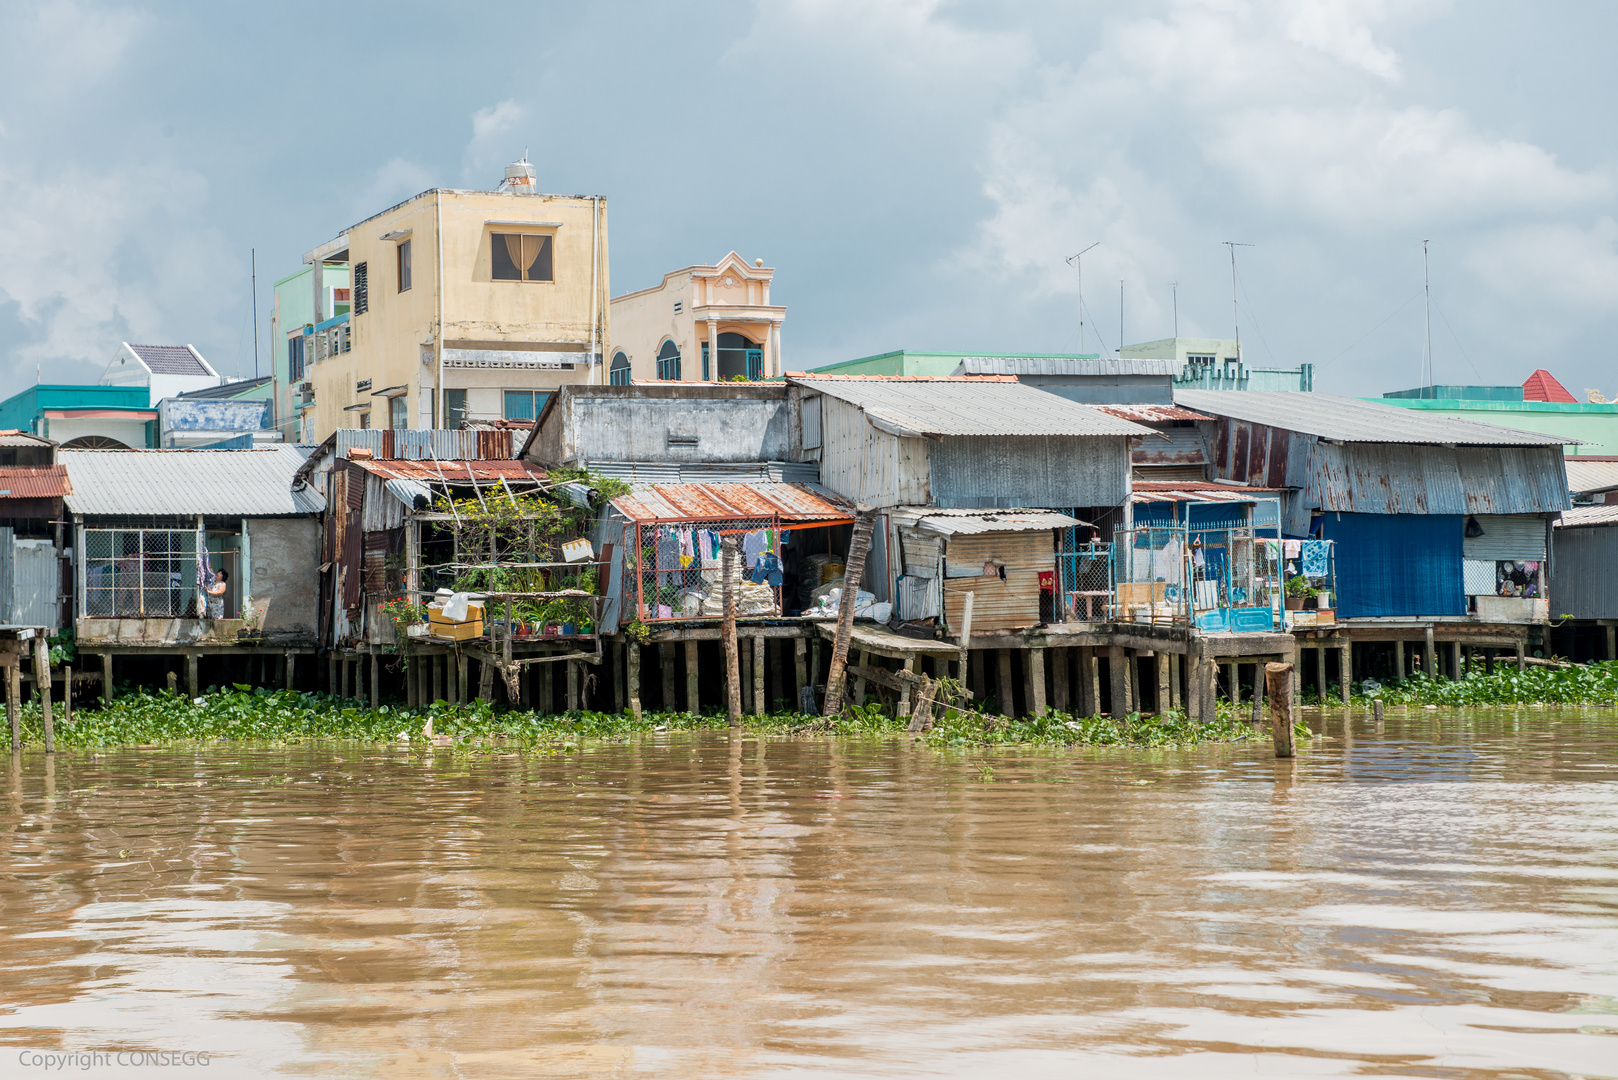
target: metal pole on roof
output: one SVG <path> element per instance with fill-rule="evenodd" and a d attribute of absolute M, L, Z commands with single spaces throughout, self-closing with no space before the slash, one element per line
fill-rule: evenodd
<path fill-rule="evenodd" d="M 1234 246 L 1254 246 L 1246 243 L 1226 241 L 1225 245 L 1229 249 L 1231 266 L 1232 282 L 1233 317 L 1233 328 L 1235 333 L 1236 357 L 1239 364 L 1241 360 L 1241 354 L 1239 332 L 1239 312 L 1237 302 L 1237 291 L 1236 262 L 1234 256 Z"/>
<path fill-rule="evenodd" d="M 1080 336 L 1079 351 L 1081 355 L 1084 351 L 1084 323 L 1083 319 L 1084 311 L 1082 292 L 1082 256 L 1100 244 L 1099 240 L 1067 259 L 1068 265 L 1075 266 L 1078 272 L 1078 290 L 1080 325 Z"/>
<path fill-rule="evenodd" d="M 252 299 L 255 366 L 254 377 L 257 378 L 259 373 L 259 348 L 256 279 L 256 249 L 250 249 L 252 276 Z"/>
<path fill-rule="evenodd" d="M 1119 356 L 1121 357 L 1122 344 L 1124 340 L 1124 289 L 1125 283 L 1123 279 L 1120 279 L 1120 315 Z"/>
<path fill-rule="evenodd" d="M 1173 300 L 1173 335 L 1176 340 L 1178 337 L 1177 295 L 1177 281 L 1171 283 L 1171 287 Z"/>
<path fill-rule="evenodd" d="M 1424 367 L 1428 392 L 1425 396 L 1432 397 L 1432 388 L 1433 382 L 1431 344 L 1430 303 L 1430 287 L 1428 267 L 1428 239 L 1423 240 L 1425 326 Z"/>

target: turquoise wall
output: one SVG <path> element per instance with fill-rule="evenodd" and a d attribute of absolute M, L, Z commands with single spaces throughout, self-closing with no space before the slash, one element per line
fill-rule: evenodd
<path fill-rule="evenodd" d="M 970 357 L 1030 357 L 1068 359 L 1097 359 L 1099 354 L 1042 354 L 1032 353 L 998 354 L 975 352 L 962 353 L 920 352 L 902 350 L 826 365 L 813 370 L 820 374 L 903 376 L 947 376 L 952 374 L 963 359 Z"/>

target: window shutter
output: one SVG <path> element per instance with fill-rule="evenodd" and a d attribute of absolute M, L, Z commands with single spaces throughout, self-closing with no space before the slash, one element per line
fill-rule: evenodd
<path fill-rule="evenodd" d="M 360 262 L 353 267 L 352 278 L 352 306 L 354 314 L 364 314 L 368 309 L 368 263 Z"/>

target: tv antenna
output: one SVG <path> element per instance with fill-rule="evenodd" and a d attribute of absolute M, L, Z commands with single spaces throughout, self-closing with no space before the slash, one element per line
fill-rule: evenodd
<path fill-rule="evenodd" d="M 1084 351 L 1084 309 L 1082 291 L 1082 256 L 1092 250 L 1099 245 L 1099 241 L 1092 244 L 1078 253 L 1065 259 L 1068 265 L 1076 267 L 1078 274 L 1079 308 L 1080 322 L 1080 342 L 1079 351 L 1082 355 Z"/>
<path fill-rule="evenodd" d="M 1234 252 L 1235 246 L 1256 246 L 1249 243 L 1226 241 L 1223 244 L 1229 249 L 1230 255 L 1232 279 L 1233 327 L 1235 333 L 1236 357 L 1239 365 L 1241 361 L 1241 353 L 1239 331 L 1239 312 L 1237 302 L 1237 291 L 1236 262 Z"/>
<path fill-rule="evenodd" d="M 1178 282 L 1171 282 L 1171 286 L 1173 301 L 1173 334 L 1176 339 L 1178 338 L 1177 294 L 1177 290 Z"/>
<path fill-rule="evenodd" d="M 1427 397 L 1433 397 L 1433 380 L 1431 342 L 1430 304 L 1430 284 L 1428 264 L 1428 248 L 1429 240 L 1423 239 L 1424 293 L 1425 323 L 1424 365 L 1426 377 Z"/>

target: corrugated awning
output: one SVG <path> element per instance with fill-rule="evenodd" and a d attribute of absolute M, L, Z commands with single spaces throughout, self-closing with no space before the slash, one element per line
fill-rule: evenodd
<path fill-rule="evenodd" d="M 412 480 L 425 483 L 435 482 L 469 486 L 475 483 L 496 483 L 503 478 L 508 482 L 542 482 L 548 477 L 546 471 L 526 461 L 511 459 L 477 460 L 419 460 L 401 459 L 373 460 L 349 458 L 350 463 L 386 480 Z"/>
<path fill-rule="evenodd" d="M 1151 404 L 1091 404 L 1091 407 L 1124 420 L 1147 424 L 1160 423 L 1178 420 L 1201 421 L 1212 421 L 1214 417 L 1175 405 Z"/>
<path fill-rule="evenodd" d="M 985 510 L 950 510 L 939 512 L 930 512 L 916 521 L 916 528 L 944 536 L 1006 532 L 1031 532 L 1083 526 L 1092 524 L 1067 515 L 1052 511 L 1036 510 Z"/>
<path fill-rule="evenodd" d="M 854 504 L 816 483 L 739 482 L 735 483 L 637 485 L 631 493 L 613 500 L 613 506 L 628 519 L 637 523 L 719 521 L 746 519 L 777 519 L 785 524 L 813 523 L 822 525 L 853 520 Z"/>
<path fill-rule="evenodd" d="M 1136 505 L 1160 502 L 1200 502 L 1251 503 L 1280 498 L 1283 493 L 1281 489 L 1242 487 L 1204 482 L 1137 482 L 1132 487 L 1130 501 Z"/>
<path fill-rule="evenodd" d="M 21 466 L 0 468 L 0 497 L 17 499 L 28 498 L 58 499 L 70 495 L 73 491 L 65 465 L 30 467 Z"/>

